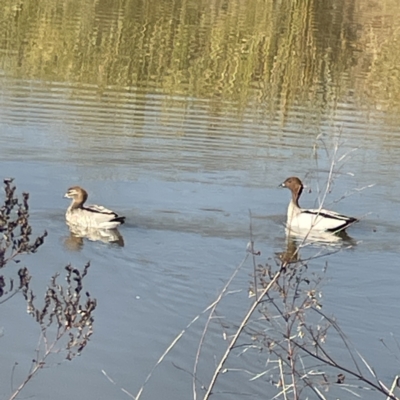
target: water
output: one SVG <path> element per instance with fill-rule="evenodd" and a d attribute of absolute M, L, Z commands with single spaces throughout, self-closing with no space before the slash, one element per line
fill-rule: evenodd
<path fill-rule="evenodd" d="M 335 315 L 343 330 L 389 386 L 399 365 L 378 340 L 382 338 L 394 347 L 390 332 L 397 333 L 399 226 L 398 218 L 400 137 L 398 115 L 397 69 L 392 69 L 391 82 L 382 90 L 393 50 L 391 46 L 396 19 L 385 25 L 374 26 L 370 37 L 361 27 L 378 20 L 379 10 L 344 11 L 339 4 L 328 10 L 294 8 L 295 20 L 286 21 L 287 9 L 271 9 L 255 2 L 243 9 L 238 1 L 207 15 L 196 3 L 174 10 L 170 2 L 157 2 L 151 13 L 144 7 L 127 8 L 104 11 L 104 4 L 89 12 L 76 3 L 76 9 L 38 5 L 36 19 L 30 4 L 20 9 L 1 3 L 8 26 L 0 31 L 3 39 L 0 66 L 0 176 L 14 178 L 19 191 L 29 191 L 32 222 L 36 234 L 48 230 L 46 242 L 36 255 L 23 258 L 33 277 L 32 285 L 39 294 L 53 274 L 70 262 L 77 267 L 92 262 L 85 288 L 99 301 L 95 316 L 95 334 L 81 356 L 70 363 L 55 355 L 49 364 L 26 388 L 22 395 L 44 399 L 77 397 L 125 399 L 122 387 L 135 395 L 160 356 L 186 325 L 214 300 L 246 253 L 251 209 L 255 247 L 262 252 L 257 261 L 263 264 L 286 249 L 284 224 L 289 192 L 276 188 L 287 176 L 299 175 L 308 187 L 300 203 L 305 207 L 315 207 L 319 186 L 322 191 L 332 159 L 336 159 L 334 185 L 325 206 L 363 219 L 349 230 L 354 246 L 310 263 L 310 269 L 319 273 L 328 261 L 327 278 L 322 288 L 324 310 Z M 100 242 L 72 240 L 63 218 L 69 200 L 62 198 L 67 188 L 78 183 L 89 192 L 89 202 L 105 205 L 128 217 L 121 229 L 124 247 Z M 18 362 L 12 383 L 14 389 L 27 374 L 40 331 L 26 313 L 23 299 L 14 299 L 2 305 L 2 396 L 8 398 L 12 366 Z M 192 373 L 197 347 L 206 317 L 201 318 L 188 331 L 156 370 L 141 398 L 188 399 L 192 394 Z M 223 331 L 239 323 L 250 303 L 247 296 L 253 266 L 249 258 L 232 284 L 233 293 L 224 300 L 219 313 L 223 320 L 212 322 L 199 365 L 199 381 L 207 386 L 217 356 L 224 351 Z M 241 398 L 245 393 L 257 398 L 277 393 L 266 378 L 252 382 L 247 371 L 257 373 L 265 367 L 266 354 L 230 358 L 229 367 L 235 370 L 220 377 L 213 397 Z M 301 31 L 304 15 L 317 18 L 329 12 L 332 32 L 311 21 L 315 42 L 296 40 L 289 33 Z M 340 359 L 346 359 L 342 344 L 333 337 L 329 343 Z M 321 246 L 311 246 L 301 251 L 303 257 L 317 253 Z M 27 19 L 26 29 L 13 22 L 12 15 Z M 386 39 L 383 46 L 373 48 L 374 42 Z M 110 384 L 102 369 L 116 382 Z M 358 35 L 351 36 L 352 29 L 359 29 Z M 305 43 L 304 51 L 293 49 Z M 7 31 L 20 33 L 9 38 Z M 176 15 L 186 17 L 178 24 Z M 318 60 L 326 61 L 326 70 Z"/>

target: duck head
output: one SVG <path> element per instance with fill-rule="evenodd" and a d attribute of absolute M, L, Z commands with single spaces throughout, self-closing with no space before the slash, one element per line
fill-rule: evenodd
<path fill-rule="evenodd" d="M 300 197 L 303 190 L 303 185 L 301 181 L 298 177 L 289 177 L 280 185 L 278 186 L 288 188 L 292 193 L 292 198 L 294 203 L 299 207 L 298 203 L 299 197 Z"/>
<path fill-rule="evenodd" d="M 87 200 L 88 196 L 87 192 L 82 188 L 78 186 L 74 186 L 74 187 L 69 188 L 64 197 L 69 198 L 73 200 L 72 203 L 71 208 L 75 208 L 82 207 L 82 206 L 86 200 Z"/>

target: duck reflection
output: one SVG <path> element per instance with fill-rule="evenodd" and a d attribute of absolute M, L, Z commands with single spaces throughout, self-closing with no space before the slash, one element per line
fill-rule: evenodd
<path fill-rule="evenodd" d="M 280 261 L 282 265 L 285 265 L 298 262 L 300 260 L 299 249 L 298 245 L 297 245 L 295 240 L 293 237 L 287 236 L 286 245 L 286 249 L 285 251 L 276 253 L 276 255 Z"/>
<path fill-rule="evenodd" d="M 301 234 L 297 231 L 295 235 L 292 231 L 286 230 L 286 249 L 283 251 L 275 254 L 283 265 L 294 264 L 301 261 L 300 250 L 311 247 L 312 248 L 318 248 L 323 251 L 322 254 L 327 254 L 338 251 L 344 248 L 351 248 L 356 246 L 359 243 L 351 237 L 345 232 L 336 233 L 322 232 L 315 234 L 309 231 L 305 232 Z"/>
<path fill-rule="evenodd" d="M 100 229 L 79 227 L 73 226 L 69 226 L 70 235 L 64 242 L 65 247 L 70 250 L 74 251 L 78 251 L 82 249 L 84 244 L 84 239 L 87 239 L 91 241 L 99 241 L 105 243 L 116 245 L 122 247 L 124 246 L 124 241 L 123 237 L 120 232 L 116 229 Z"/>
<path fill-rule="evenodd" d="M 284 251 L 276 253 L 276 254 L 282 265 L 286 266 L 303 261 L 299 252 L 307 247 L 308 248 L 319 249 L 316 255 L 309 254 L 307 260 L 311 258 L 318 257 L 336 252 L 342 249 L 355 247 L 358 243 L 356 241 L 344 232 L 337 234 L 328 233 L 313 235 L 309 233 L 305 235 L 294 234 L 291 231 L 289 235 L 287 230 L 286 233 L 286 248 Z"/>
<path fill-rule="evenodd" d="M 314 232 L 309 230 L 299 231 L 293 231 L 287 228 L 286 229 L 286 237 L 291 240 L 297 242 L 298 245 L 309 245 L 340 248 L 345 247 L 351 247 L 357 245 L 357 241 L 352 238 L 344 231 L 336 233 L 328 232 Z"/>
<path fill-rule="evenodd" d="M 285 232 L 287 238 L 291 238 L 291 240 L 297 241 L 299 244 L 303 242 L 308 244 L 313 243 L 317 243 L 326 244 L 334 246 L 343 242 L 343 236 L 329 232 L 314 232 L 309 230 L 299 231 L 294 231 L 286 228 Z M 341 233 L 347 236 L 349 236 L 344 232 Z"/>

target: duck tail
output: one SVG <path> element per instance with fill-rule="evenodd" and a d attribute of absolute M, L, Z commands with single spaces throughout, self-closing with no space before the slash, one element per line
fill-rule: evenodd
<path fill-rule="evenodd" d="M 118 216 L 114 218 L 109 222 L 120 222 L 122 224 L 126 223 L 125 222 L 125 218 L 127 217 L 122 216 Z"/>

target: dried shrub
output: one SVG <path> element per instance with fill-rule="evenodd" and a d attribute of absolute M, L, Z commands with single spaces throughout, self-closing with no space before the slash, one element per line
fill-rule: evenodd
<path fill-rule="evenodd" d="M 18 255 L 35 253 L 44 242 L 44 238 L 48 235 L 46 231 L 42 234 L 33 239 L 32 236 L 32 228 L 29 222 L 29 193 L 22 193 L 22 200 L 19 200 L 15 192 L 16 188 L 12 183 L 14 179 L 4 179 L 4 186 L 5 196 L 3 204 L 0 208 L 0 269 L 5 268 L 10 262 L 19 263 Z M 0 297 L 8 294 L 9 296 L 1 300 L 0 304 L 6 301 L 21 290 L 26 292 L 29 288 L 29 282 L 31 278 L 26 267 L 18 269 L 19 283 L 18 287 L 15 287 L 13 278 L 8 278 L 0 274 Z"/>
<path fill-rule="evenodd" d="M 40 339 L 30 371 L 9 399 L 15 399 L 28 382 L 45 366 L 50 355 L 64 353 L 67 360 L 72 360 L 75 356 L 79 355 L 86 346 L 93 332 L 93 312 L 96 307 L 96 300 L 83 290 L 83 281 L 91 264 L 87 263 L 82 272 L 70 265 L 66 266 L 66 286 L 58 282 L 59 273 L 53 276 L 44 295 L 43 305 L 37 306 L 36 296 L 30 287 L 30 283 L 32 278 L 26 266 L 19 268 L 17 272 L 18 279 L 16 284 L 13 278 L 0 275 L 0 305 L 21 291 L 27 303 L 27 311 L 40 326 Z M 23 193 L 20 201 L 16 194 L 16 188 L 12 183 L 13 179 L 4 179 L 5 198 L 0 210 L 0 269 L 20 262 L 19 255 L 34 253 L 42 246 L 47 235 L 46 230 L 43 234 L 32 239 L 32 228 L 29 222 L 29 193 Z M 10 270 L 10 276 L 15 272 Z"/>

